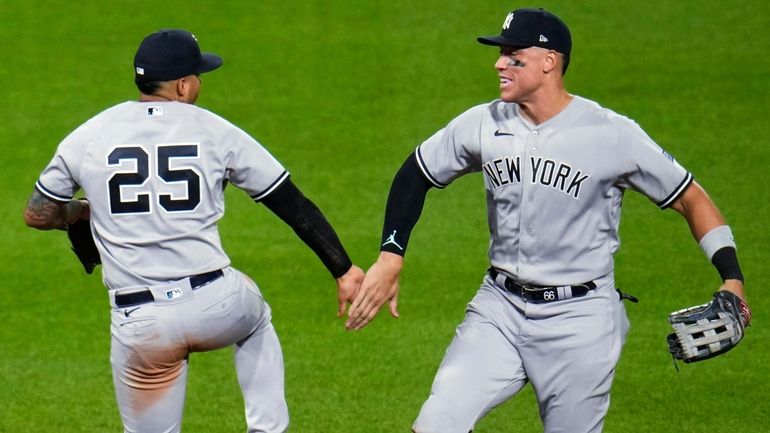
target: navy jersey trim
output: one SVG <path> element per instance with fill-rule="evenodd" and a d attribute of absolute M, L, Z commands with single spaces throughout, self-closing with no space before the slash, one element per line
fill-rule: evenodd
<path fill-rule="evenodd" d="M 271 193 L 289 177 L 288 171 L 283 171 L 283 173 L 271 184 L 262 192 L 258 194 L 251 196 L 251 197 L 255 202 L 259 202 Z"/>
<path fill-rule="evenodd" d="M 436 179 L 429 171 L 422 157 L 420 152 L 420 148 L 418 147 L 415 152 L 418 165 L 420 169 L 427 179 L 438 188 L 441 189 L 446 188 L 448 185 L 441 182 Z"/>
<path fill-rule="evenodd" d="M 71 196 L 68 197 L 57 194 L 47 188 L 41 184 L 39 180 L 35 184 L 36 189 L 43 195 L 52 200 L 59 202 L 67 202 L 71 201 L 73 197 Z"/>
<path fill-rule="evenodd" d="M 658 206 L 662 209 L 666 209 L 674 203 L 687 189 L 693 181 L 694 179 L 691 173 L 688 172 L 684 179 L 674 191 L 665 199 L 658 203 Z"/>

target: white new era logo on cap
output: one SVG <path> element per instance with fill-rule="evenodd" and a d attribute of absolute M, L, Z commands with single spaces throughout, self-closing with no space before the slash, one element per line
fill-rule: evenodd
<path fill-rule="evenodd" d="M 548 38 L 545 36 L 541 34 L 539 37 L 539 42 L 548 42 Z"/>
<path fill-rule="evenodd" d="M 136 73 L 139 75 L 144 75 L 144 69 L 140 67 L 136 67 L 135 70 L 136 68 Z"/>

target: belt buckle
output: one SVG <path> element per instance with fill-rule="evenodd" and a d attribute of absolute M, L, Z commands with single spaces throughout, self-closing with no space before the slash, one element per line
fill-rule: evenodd
<path fill-rule="evenodd" d="M 539 303 L 547 303 L 557 301 L 561 298 L 556 287 L 549 287 L 535 286 L 527 284 L 522 284 L 522 294 L 524 298 L 532 302 Z"/>
<path fill-rule="evenodd" d="M 526 300 L 531 301 L 538 300 L 534 297 L 533 292 L 539 290 L 530 284 L 526 283 L 517 283 L 521 288 L 521 293 L 522 297 Z"/>

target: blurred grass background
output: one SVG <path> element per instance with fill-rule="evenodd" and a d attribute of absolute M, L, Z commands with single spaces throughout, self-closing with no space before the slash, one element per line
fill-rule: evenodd
<path fill-rule="evenodd" d="M 724 356 L 675 371 L 665 348 L 668 312 L 705 301 L 720 282 L 675 211 L 662 212 L 638 194 L 627 193 L 621 226 L 623 244 L 615 262 L 618 286 L 642 299 L 628 308 L 632 329 L 617 371 L 605 432 L 769 432 L 767 297 L 768 209 L 767 168 L 770 161 L 766 115 L 770 70 L 767 2 L 758 0 L 609 1 L 544 1 L 539 4 L 492 1 L 202 1 L 98 1 L 4 0 L 0 5 L 0 40 L 3 56 L 0 78 L 5 95 L 0 111 L 1 182 L 8 204 L 0 209 L 3 246 L 0 255 L 0 432 L 107 432 L 121 429 L 112 389 L 109 361 L 109 306 L 99 277 L 85 275 L 68 248 L 64 234 L 26 230 L 20 215 L 38 175 L 66 134 L 90 117 L 116 103 L 136 98 L 130 61 L 142 37 L 162 27 L 182 27 L 196 34 L 204 51 L 219 53 L 226 61 L 221 69 L 206 75 L 198 104 L 227 118 L 257 138 L 291 171 L 296 184 L 321 207 L 338 231 L 355 262 L 366 269 L 376 258 L 384 204 L 393 174 L 414 147 L 465 109 L 497 97 L 496 49 L 476 44 L 475 36 L 497 33 L 508 10 L 540 5 L 562 17 L 573 31 L 574 49 L 566 87 L 632 118 L 692 172 L 721 208 L 737 239 L 755 324 L 740 347 Z M 410 245 L 400 296 L 400 320 L 390 319 L 386 312 L 362 332 L 348 333 L 335 315 L 335 286 L 318 260 L 283 223 L 240 191 L 229 189 L 227 214 L 220 225 L 224 243 L 234 265 L 256 279 L 271 306 L 286 359 L 286 390 L 294 432 L 406 432 L 428 394 L 435 370 L 485 271 L 487 235 L 482 179 L 476 175 L 462 178 L 445 191 L 432 191 Z M 233 371 L 231 350 L 192 355 L 184 432 L 243 432 L 242 402 Z M 542 432 L 533 394 L 529 388 L 478 423 L 476 432 Z"/>

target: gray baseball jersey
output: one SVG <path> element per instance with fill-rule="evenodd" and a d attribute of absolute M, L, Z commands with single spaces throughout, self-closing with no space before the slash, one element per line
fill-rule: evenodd
<path fill-rule="evenodd" d="M 245 191 L 257 201 L 266 196 L 290 175 L 281 164 L 256 141 L 231 123 L 208 111 L 190 104 L 174 102 L 125 102 L 98 114 L 73 132 L 61 142 L 54 157 L 37 181 L 37 189 L 51 199 L 68 202 L 81 186 L 90 202 L 92 230 L 102 259 L 104 284 L 111 289 L 140 285 L 150 285 L 226 267 L 230 262 L 221 245 L 216 223 L 224 214 L 224 182 L 229 182 Z"/>
<path fill-rule="evenodd" d="M 37 182 L 36 189 L 53 200 L 68 201 L 82 187 L 90 203 L 92 228 L 103 266 L 103 277 L 113 309 L 111 317 L 111 359 L 116 395 L 125 431 L 180 431 L 185 395 L 189 353 L 212 350 L 234 345 L 236 369 L 243 394 L 249 431 L 285 432 L 289 421 L 283 388 L 283 360 L 279 341 L 271 322 L 270 309 L 253 280 L 230 266 L 230 260 L 222 249 L 216 223 L 224 215 L 224 185 L 226 181 L 246 191 L 256 201 L 266 196 L 289 177 L 287 171 L 257 141 L 219 116 L 190 104 L 174 102 L 125 102 L 98 114 L 66 137 Z M 118 303 L 118 297 L 149 290 L 154 302 Z M 221 277 L 203 286 L 193 286 L 192 276 L 219 270 Z"/>
<path fill-rule="evenodd" d="M 644 194 L 662 208 L 667 208 L 692 181 L 692 175 L 663 150 L 633 121 L 576 95 L 562 112 L 542 124 L 534 125 L 521 116 L 517 104 L 507 104 L 498 100 L 471 108 L 416 148 L 418 163 L 425 176 L 441 189 L 463 174 L 482 171 L 484 175 L 490 236 L 489 254 L 491 265 L 522 282 L 553 286 L 587 282 L 608 274 L 613 268 L 612 257 L 619 245 L 618 229 L 623 191 L 630 188 Z"/>
<path fill-rule="evenodd" d="M 600 432 L 609 404 L 609 393 L 616 365 L 629 326 L 622 301 L 614 290 L 613 255 L 619 247 L 618 233 L 621 201 L 626 188 L 641 192 L 662 208 L 669 206 L 692 181 L 692 176 L 657 145 L 634 122 L 583 98 L 574 97 L 565 109 L 547 121 L 535 126 L 520 115 L 519 105 L 495 101 L 469 109 L 417 148 L 417 162 L 425 177 L 441 189 L 463 174 L 482 171 L 485 185 L 490 236 L 489 261 L 497 271 L 485 277 L 440 365 L 430 393 L 413 427 L 416 432 L 436 431 L 466 433 L 491 409 L 512 397 L 528 382 L 534 387 L 545 432 Z M 589 283 L 596 287 L 581 297 L 544 303 L 530 302 L 508 290 L 508 275 L 523 283 L 545 286 L 568 286 Z"/>

